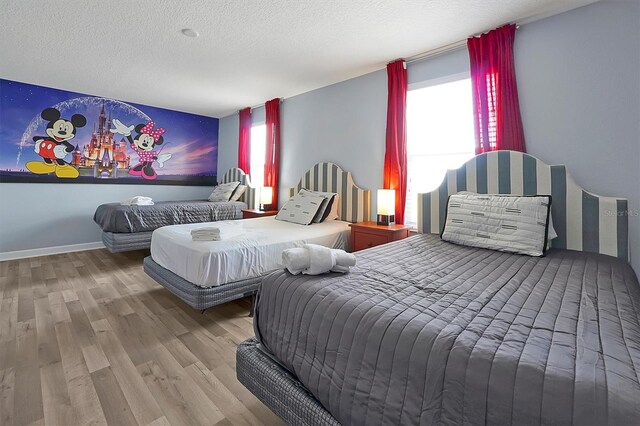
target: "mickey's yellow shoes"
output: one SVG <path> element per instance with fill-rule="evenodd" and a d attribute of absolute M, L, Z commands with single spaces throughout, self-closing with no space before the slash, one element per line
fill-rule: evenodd
<path fill-rule="evenodd" d="M 48 174 L 54 172 L 56 169 L 56 165 L 43 162 L 32 161 L 26 163 L 26 168 L 31 172 L 35 174 Z"/>
<path fill-rule="evenodd" d="M 60 166 L 59 166 L 55 169 L 55 173 L 57 177 L 62 178 L 76 178 L 80 175 L 77 169 L 67 164 L 64 165 Z"/>

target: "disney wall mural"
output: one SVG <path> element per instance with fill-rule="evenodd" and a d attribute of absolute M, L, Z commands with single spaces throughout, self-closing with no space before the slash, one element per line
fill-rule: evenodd
<path fill-rule="evenodd" d="M 218 134 L 218 119 L 125 102 L 0 79 L 0 182 L 69 183 L 175 184 L 188 185 L 212 185 L 216 183 Z"/>

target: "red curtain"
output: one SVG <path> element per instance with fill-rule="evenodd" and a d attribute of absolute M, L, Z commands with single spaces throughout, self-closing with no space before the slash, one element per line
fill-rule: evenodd
<path fill-rule="evenodd" d="M 519 105 L 514 62 L 513 49 L 516 25 L 510 24 L 491 31 L 478 37 L 469 38 L 467 42 L 470 59 L 471 78 L 473 90 L 474 113 L 476 137 L 476 154 L 496 150 L 513 150 L 526 152 L 524 135 Z"/>
<path fill-rule="evenodd" d="M 386 149 L 384 163 L 383 189 L 395 189 L 396 200 L 395 205 L 395 219 L 397 224 L 403 224 L 405 210 L 407 186 L 407 161 L 406 138 L 406 108 L 407 86 L 407 72 L 404 60 L 397 60 L 387 65 L 388 85 L 387 125 L 386 130 Z"/>
<path fill-rule="evenodd" d="M 250 153 L 250 138 L 252 122 L 251 109 L 248 107 L 239 111 L 239 136 L 238 159 L 238 168 L 242 169 L 246 174 L 250 174 L 250 164 L 251 160 Z"/>
<path fill-rule="evenodd" d="M 265 103 L 266 117 L 266 150 L 264 176 L 264 186 L 273 187 L 273 197 L 272 208 L 277 210 L 278 206 L 279 165 L 280 167 L 280 115 L 279 113 L 280 99 L 276 98 Z"/>

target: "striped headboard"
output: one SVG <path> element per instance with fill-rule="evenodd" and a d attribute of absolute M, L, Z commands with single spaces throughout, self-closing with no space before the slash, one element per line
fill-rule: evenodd
<path fill-rule="evenodd" d="M 553 224 L 558 236 L 552 242 L 552 247 L 573 250 L 600 253 L 628 260 L 628 204 L 626 199 L 600 196 L 589 193 L 576 184 L 572 177 L 568 174 L 564 165 L 549 165 L 530 155 L 512 151 L 495 151 L 478 155 L 456 170 L 449 170 L 439 188 L 429 193 L 418 194 L 418 231 L 422 233 L 439 233 L 444 225 L 446 207 L 448 196 L 460 191 L 469 191 L 483 194 L 552 195 L 552 214 Z"/>
<path fill-rule="evenodd" d="M 333 163 L 323 162 L 317 164 L 304 174 L 296 187 L 290 188 L 289 193 L 290 198 L 303 188 L 315 191 L 321 191 L 334 192 L 339 194 L 339 205 L 338 212 L 340 220 L 351 222 L 358 222 L 370 220 L 370 215 L 371 195 L 369 190 L 361 189 L 355 184 L 351 173 L 343 171 L 340 167 Z"/>
<path fill-rule="evenodd" d="M 251 186 L 250 179 L 249 175 L 245 174 L 244 171 L 238 168 L 230 168 L 221 178 L 220 183 L 226 183 L 238 181 L 243 185 L 247 185 L 247 189 L 240 199 L 242 201 L 246 203 L 250 209 L 256 208 L 256 202 L 257 188 Z"/>

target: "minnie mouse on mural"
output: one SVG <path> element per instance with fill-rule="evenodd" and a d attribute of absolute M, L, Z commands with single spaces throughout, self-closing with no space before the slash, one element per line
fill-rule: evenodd
<path fill-rule="evenodd" d="M 166 132 L 164 128 L 158 128 L 154 129 L 154 122 L 151 121 L 146 124 L 142 123 L 135 126 L 127 126 L 117 119 L 113 119 L 114 128 L 109 130 L 113 133 L 121 134 L 127 138 L 132 149 L 137 152 L 139 159 L 139 163 L 129 169 L 129 174 L 135 176 L 142 176 L 144 179 L 151 180 L 157 179 L 157 175 L 153 167 L 153 162 L 156 161 L 161 169 L 165 162 L 171 158 L 171 153 L 161 154 L 153 150 L 157 146 L 163 144 L 164 140 L 162 135 Z M 133 130 L 138 134 L 134 137 L 130 136 Z"/>

